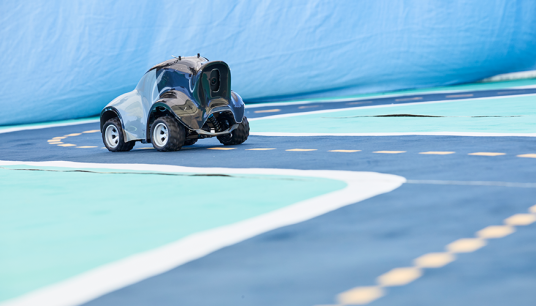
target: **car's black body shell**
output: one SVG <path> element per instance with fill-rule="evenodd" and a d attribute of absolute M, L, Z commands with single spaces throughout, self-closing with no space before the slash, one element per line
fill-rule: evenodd
<path fill-rule="evenodd" d="M 239 95 L 231 91 L 231 76 L 229 66 L 223 61 L 210 61 L 202 57 L 184 57 L 166 61 L 151 68 L 140 81 L 135 90 L 117 98 L 105 107 L 101 114 L 101 130 L 104 123 L 112 116 L 118 116 L 122 122 L 125 136 L 128 141 L 137 140 L 145 141 L 150 139 L 150 124 L 163 112 L 172 115 L 190 131 L 207 136 L 215 136 L 231 132 L 242 119 L 244 115 L 244 103 Z M 233 121 L 224 131 L 207 130 L 206 123 L 210 116 L 217 115 L 224 114 Z"/>

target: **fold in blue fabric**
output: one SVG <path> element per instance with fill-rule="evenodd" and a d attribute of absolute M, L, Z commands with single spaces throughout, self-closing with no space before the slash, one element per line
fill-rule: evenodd
<path fill-rule="evenodd" d="M 336 96 L 437 86 L 469 82 L 502 73 L 536 69 L 536 1 L 510 0 L 397 1 L 389 0 L 363 1 L 324 1 L 304 0 L 282 1 L 206 1 L 95 0 L 91 1 L 2 1 L 0 5 L 0 68 L 0 125 L 18 124 L 85 117 L 98 114 L 104 105 L 120 94 L 133 90 L 141 77 L 151 66 L 175 56 L 200 54 L 212 60 L 225 60 L 232 69 L 232 87 L 247 101 L 279 100 L 306 97 Z"/>

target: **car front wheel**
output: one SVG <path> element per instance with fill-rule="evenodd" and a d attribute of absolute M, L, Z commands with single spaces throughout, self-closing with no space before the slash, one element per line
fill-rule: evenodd
<path fill-rule="evenodd" d="M 102 132 L 103 141 L 107 149 L 112 152 L 129 151 L 134 147 L 135 141 L 125 142 L 122 127 L 120 121 L 118 117 L 107 120 L 103 127 L 103 134 Z"/>

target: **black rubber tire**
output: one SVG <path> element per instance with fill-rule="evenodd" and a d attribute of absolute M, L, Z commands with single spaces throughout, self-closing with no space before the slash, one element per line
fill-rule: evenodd
<path fill-rule="evenodd" d="M 115 117 L 108 120 L 104 125 L 102 131 L 102 137 L 104 144 L 109 151 L 114 152 L 123 152 L 132 150 L 135 144 L 135 141 L 125 142 L 124 140 L 124 136 L 121 123 L 119 118 Z M 117 131 L 118 137 L 118 144 L 114 147 L 106 141 L 105 133 L 109 125 L 113 125 Z"/>
<path fill-rule="evenodd" d="M 188 139 L 184 142 L 184 146 L 187 146 L 195 144 L 198 140 L 199 139 Z"/>
<path fill-rule="evenodd" d="M 180 150 L 184 144 L 186 140 L 186 130 L 184 126 L 176 120 L 168 116 L 164 116 L 155 120 L 151 126 L 151 132 L 150 130 L 151 140 L 154 148 L 159 151 L 163 152 Z M 168 130 L 168 139 L 166 143 L 162 146 L 157 145 L 153 137 L 155 127 L 160 123 L 165 124 Z"/>
<path fill-rule="evenodd" d="M 222 135 L 217 137 L 220 142 L 221 143 L 225 145 L 236 145 L 241 144 L 246 141 L 249 135 L 250 130 L 249 123 L 246 117 L 244 116 L 242 121 L 237 128 L 230 133 L 225 135 Z"/>

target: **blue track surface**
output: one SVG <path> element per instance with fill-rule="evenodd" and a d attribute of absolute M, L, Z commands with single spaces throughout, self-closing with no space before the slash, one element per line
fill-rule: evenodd
<path fill-rule="evenodd" d="M 408 179 L 407 183 L 393 191 L 337 210 L 301 223 L 277 229 L 215 252 L 169 271 L 93 300 L 86 305 L 307 305 L 334 304 L 336 295 L 355 286 L 372 286 L 376 277 L 395 267 L 408 267 L 414 258 L 426 253 L 442 251 L 446 245 L 457 239 L 473 237 L 475 232 L 487 226 L 501 224 L 503 219 L 517 213 L 525 213 L 530 206 L 536 204 L 536 159 L 516 157 L 521 154 L 536 153 L 536 140 L 532 137 L 391 136 L 373 137 L 280 137 L 250 136 L 247 142 L 229 151 L 207 150 L 220 144 L 215 139 L 203 140 L 183 151 L 166 154 L 138 148 L 151 146 L 137 144 L 133 152 L 114 154 L 102 148 L 101 133 L 76 135 L 77 146 L 98 146 L 90 149 L 54 146 L 47 143 L 47 139 L 67 134 L 98 129 L 98 122 L 79 125 L 22 131 L 0 134 L 1 160 L 34 161 L 69 161 L 99 163 L 136 163 L 177 165 L 199 167 L 315 169 L 370 171 L 400 175 Z M 536 265 L 533 260 L 536 255 L 536 224 L 533 223 L 502 239 L 490 240 L 488 246 L 469 254 L 459 254 L 456 261 L 440 269 L 427 269 L 421 278 L 405 286 L 389 288 L 386 296 L 375 301 L 370 305 L 535 305 Z M 345 102 L 320 104 L 322 109 L 350 107 Z M 307 111 L 292 105 L 277 108 L 283 113 Z M 502 152 L 503 156 L 473 156 L 474 152 Z M 456 153 L 446 155 L 423 155 L 419 152 L 447 151 Z M 254 112 L 255 108 L 248 111 L 251 118 L 274 114 Z M 392 103 L 395 98 L 374 99 L 374 103 Z M 291 152 L 286 149 L 317 149 L 309 152 Z M 329 152 L 331 150 L 361 150 L 353 153 Z M 250 148 L 276 148 L 268 151 L 251 151 Z M 384 151 L 406 151 L 399 154 L 373 153 Z"/>
<path fill-rule="evenodd" d="M 101 297 L 87 305 L 237 305 L 304 305 L 331 304 L 336 294 L 357 285 L 371 286 L 375 277 L 394 267 L 408 266 L 413 259 L 427 252 L 441 251 L 446 244 L 461 237 L 469 237 L 477 230 L 491 224 L 500 224 L 503 217 L 527 209 L 534 201 L 536 190 L 491 187 L 427 186 L 425 193 L 422 186 L 408 184 L 388 194 L 364 201 L 300 224 L 279 229 L 227 248 L 158 276 Z M 407 286 L 393 289 L 386 297 L 370 305 L 532 305 L 536 300 L 534 292 L 536 267 L 532 260 L 536 254 L 536 247 L 526 245 L 535 239 L 536 229 L 535 225 L 521 229 L 520 234 L 492 242 L 490 246 L 474 253 L 461 255 L 459 260 L 442 269 L 427 271 L 424 277 Z"/>

